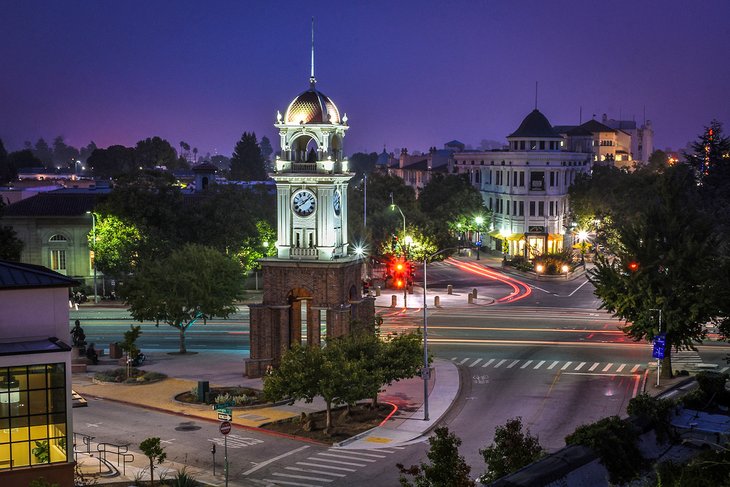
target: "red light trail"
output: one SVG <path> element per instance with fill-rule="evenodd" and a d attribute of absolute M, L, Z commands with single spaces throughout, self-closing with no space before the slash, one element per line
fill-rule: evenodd
<path fill-rule="evenodd" d="M 487 278 L 498 281 L 511 287 L 513 291 L 508 295 L 496 300 L 498 303 L 513 302 L 524 298 L 528 296 L 532 293 L 531 289 L 527 284 L 523 282 L 493 270 L 487 267 L 473 263 L 463 262 L 449 257 L 446 261 L 460 269 Z"/>

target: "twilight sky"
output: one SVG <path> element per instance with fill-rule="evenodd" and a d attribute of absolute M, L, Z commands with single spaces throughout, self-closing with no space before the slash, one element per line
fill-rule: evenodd
<path fill-rule="evenodd" d="M 69 145 L 82 146 L 93 140 L 100 148 L 119 143 L 130 146 L 142 138 L 158 135 L 169 140 L 176 149 L 182 139 L 201 151 L 229 155 L 243 130 L 269 136 L 277 150 L 278 138 L 273 125 L 277 109 L 284 112 L 291 99 L 308 87 L 310 18 L 315 17 L 317 87 L 347 113 L 351 128 L 345 140 L 346 153 L 399 148 L 422 151 L 455 138 L 478 148 L 481 139 L 504 140 L 534 106 L 535 82 L 539 82 L 538 107 L 553 124 L 578 124 L 581 106 L 584 120 L 607 113 L 610 118 L 644 120 L 644 108 L 655 129 L 655 148 L 681 148 L 715 118 L 730 125 L 729 0 L 611 0 L 533 0 L 307 1 L 271 0 L 207 1 L 117 0 L 59 1 L 5 1 L 0 18 L 0 137 L 10 151 L 20 149 L 24 141 L 63 135 Z"/>

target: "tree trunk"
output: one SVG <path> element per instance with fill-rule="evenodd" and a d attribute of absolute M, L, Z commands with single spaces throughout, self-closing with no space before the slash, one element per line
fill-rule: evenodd
<path fill-rule="evenodd" d="M 154 487 L 154 480 L 153 476 L 154 470 L 154 463 L 151 457 L 150 459 L 150 483 L 151 487 Z"/>
<path fill-rule="evenodd" d="M 376 409 L 378 405 L 378 393 L 376 392 L 372 398 L 371 401 L 371 409 Z"/>
<path fill-rule="evenodd" d="M 671 359 L 671 349 L 668 342 L 666 345 L 664 358 L 661 361 L 661 365 L 660 378 L 665 379 L 671 379 L 673 376 L 672 364 Z"/>
<path fill-rule="evenodd" d="M 331 401 L 326 401 L 326 422 L 325 431 L 328 432 L 330 431 L 332 424 L 332 416 L 331 405 Z"/>
<path fill-rule="evenodd" d="M 186 352 L 185 339 L 185 327 L 181 325 L 178 326 L 179 330 L 179 353 L 181 354 L 185 354 Z"/>

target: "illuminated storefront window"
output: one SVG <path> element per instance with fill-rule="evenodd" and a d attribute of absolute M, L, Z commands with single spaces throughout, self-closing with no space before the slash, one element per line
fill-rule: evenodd
<path fill-rule="evenodd" d="M 26 467 L 41 464 L 67 462 L 65 365 L 61 363 L 0 368 L 0 470 Z"/>

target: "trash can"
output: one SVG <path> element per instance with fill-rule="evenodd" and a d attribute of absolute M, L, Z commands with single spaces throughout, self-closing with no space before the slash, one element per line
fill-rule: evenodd
<path fill-rule="evenodd" d="M 209 391 L 209 382 L 207 381 L 198 381 L 197 386 L 197 396 L 199 401 L 206 401 Z"/>
<path fill-rule="evenodd" d="M 109 346 L 109 357 L 112 359 L 120 359 L 122 356 L 122 352 L 121 348 L 118 343 L 111 343 Z"/>

